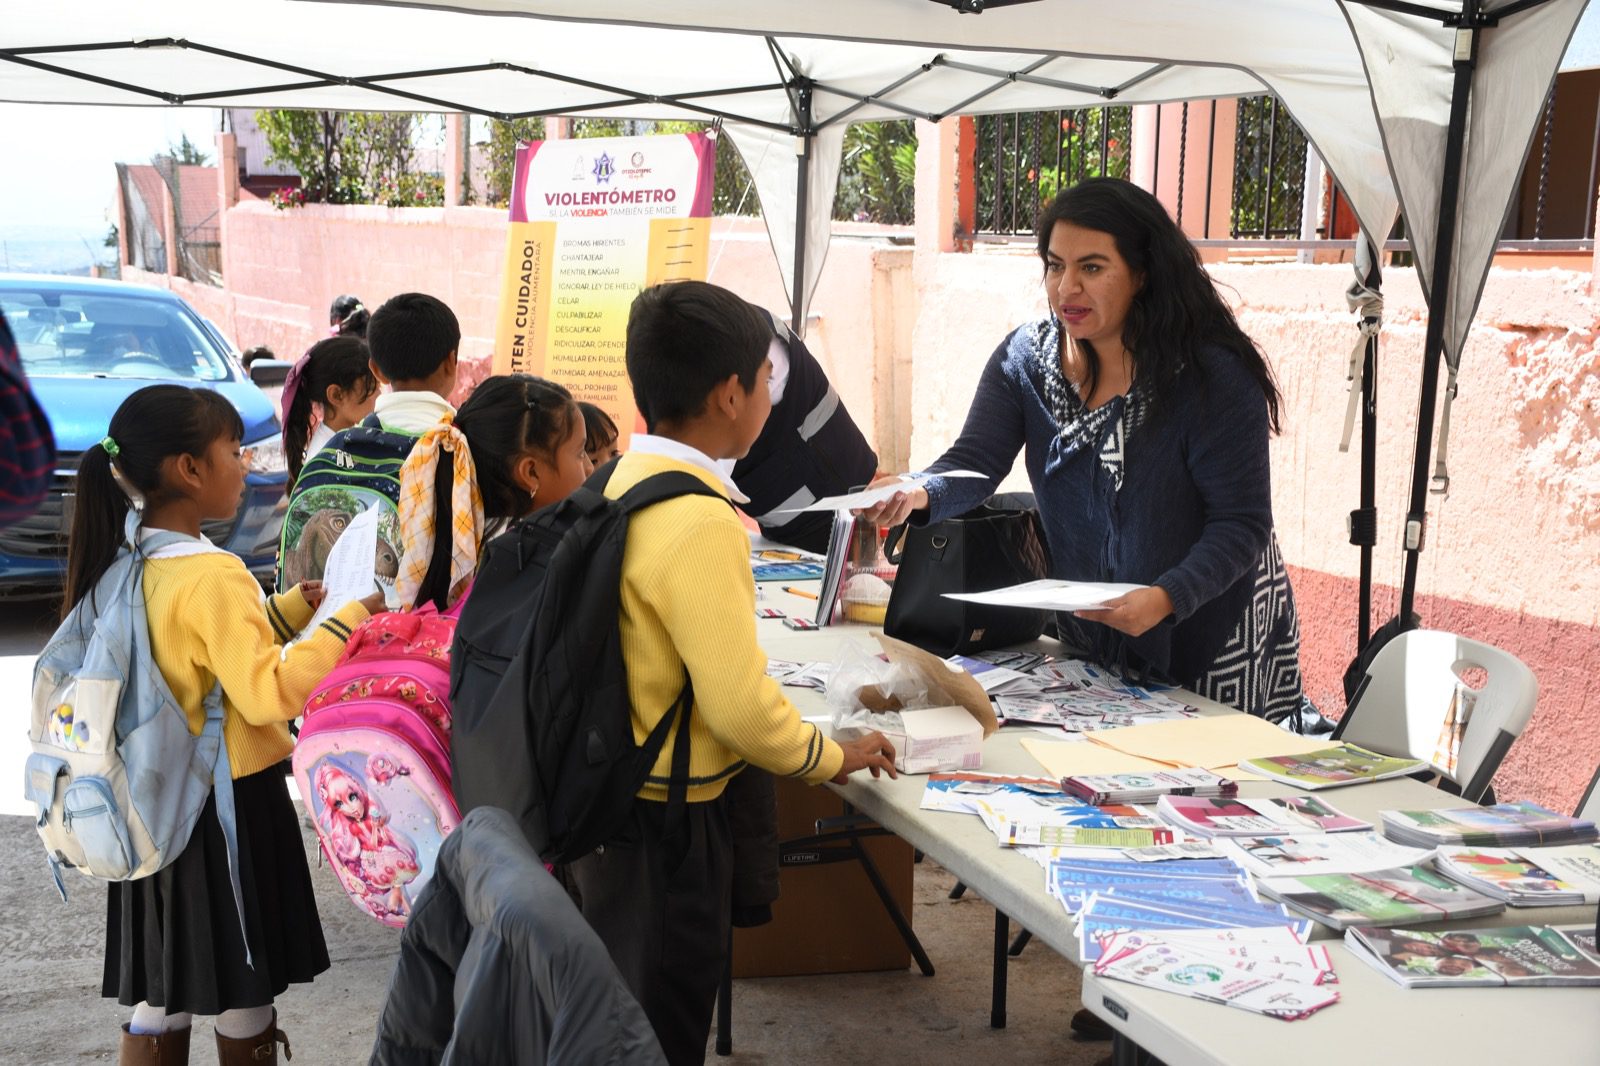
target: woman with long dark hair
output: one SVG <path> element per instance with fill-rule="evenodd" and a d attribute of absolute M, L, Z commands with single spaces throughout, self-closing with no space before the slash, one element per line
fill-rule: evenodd
<path fill-rule="evenodd" d="M 1062 638 L 1108 664 L 1170 681 L 1241 710 L 1281 721 L 1302 705 L 1298 625 L 1292 594 L 1273 530 L 1268 439 L 1280 426 L 1280 398 L 1271 369 L 1217 292 L 1192 245 L 1155 198 L 1131 183 L 1101 177 L 1058 194 L 1038 219 L 1037 239 L 1051 315 L 1014 330 L 989 359 L 960 438 L 929 470 L 976 469 L 984 478 L 936 478 L 864 514 L 882 523 L 942 521 L 981 504 L 1023 451 L 1050 547 L 1053 577 L 1072 580 L 1125 582 L 1149 586 L 1058 620 Z"/>

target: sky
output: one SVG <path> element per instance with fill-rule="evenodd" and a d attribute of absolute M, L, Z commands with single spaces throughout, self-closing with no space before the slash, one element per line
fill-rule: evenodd
<path fill-rule="evenodd" d="M 103 234 L 114 217 L 115 173 L 114 162 L 144 163 L 187 133 L 191 141 L 214 158 L 214 136 L 219 120 L 219 110 L 207 108 L 75 106 L 0 103 L 0 157 L 7 161 L 0 169 L 0 238 L 25 226 L 65 227 Z"/>

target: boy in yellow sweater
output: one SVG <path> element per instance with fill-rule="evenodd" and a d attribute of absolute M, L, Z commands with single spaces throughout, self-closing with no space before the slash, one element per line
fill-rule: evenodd
<path fill-rule="evenodd" d="M 620 630 L 636 739 L 641 742 L 675 703 L 687 672 L 695 692 L 688 733 L 690 756 L 688 800 L 680 825 L 669 824 L 666 800 L 674 738 L 669 739 L 638 797 L 624 838 L 571 865 L 585 913 L 646 1012 L 671 1063 L 702 1063 L 729 937 L 732 847 L 723 797 L 724 786 L 748 764 L 816 784 L 865 768 L 894 774 L 892 746 L 878 733 L 841 745 L 805 721 L 765 672 L 766 658 L 757 643 L 748 535 L 727 501 L 687 495 L 649 508 L 630 518 L 621 582 Z M 628 326 L 626 360 L 634 398 L 650 432 L 635 435 L 604 490 L 611 499 L 660 471 L 686 471 L 735 502 L 742 500 L 718 462 L 743 457 L 759 434 L 770 410 L 768 346 L 772 328 L 756 309 L 725 289 L 699 282 L 678 282 L 645 290 L 633 303 Z"/>

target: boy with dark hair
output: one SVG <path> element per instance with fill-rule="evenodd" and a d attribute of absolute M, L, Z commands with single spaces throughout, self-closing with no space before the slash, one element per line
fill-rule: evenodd
<path fill-rule="evenodd" d="M 454 390 L 457 376 L 460 329 L 455 314 L 439 299 L 422 293 L 403 293 L 388 300 L 371 317 L 366 334 L 374 375 L 390 390 L 379 398 L 374 412 L 381 427 L 417 437 L 455 411 L 445 398 Z"/>
<path fill-rule="evenodd" d="M 569 866 L 586 915 L 643 1007 L 671 1064 L 703 1062 L 717 986 L 725 967 L 730 923 L 732 848 L 723 789 L 747 764 L 816 784 L 865 768 L 894 775 L 892 746 L 878 733 L 839 745 L 803 719 L 765 672 L 766 658 L 756 642 L 748 534 L 726 501 L 690 494 L 658 504 L 630 518 L 622 572 L 620 630 L 636 739 L 642 741 L 675 703 L 687 672 L 695 694 L 686 738 L 669 738 L 638 797 L 622 838 Z M 626 361 L 635 399 L 650 432 L 635 435 L 604 489 L 613 500 L 654 473 L 685 471 L 735 501 L 743 500 L 718 463 L 741 458 L 759 435 L 771 406 L 768 390 L 770 326 L 755 309 L 725 289 L 699 282 L 675 282 L 646 290 L 635 299 L 628 323 Z M 666 801 L 674 742 L 690 744 L 687 802 L 671 821 Z"/>
<path fill-rule="evenodd" d="M 419 436 L 456 412 L 446 398 L 456 385 L 460 329 L 455 314 L 439 299 L 422 293 L 403 293 L 388 300 L 373 314 L 366 328 L 371 370 L 388 390 L 379 396 L 372 414 L 355 426 L 339 431 L 305 464 L 292 488 L 279 553 L 278 588 L 283 591 L 304 580 L 321 580 L 330 548 L 347 524 L 363 511 L 379 506 L 386 513 L 380 522 L 374 574 L 387 589 L 392 589 L 400 558 L 398 532 L 399 472 Z"/>

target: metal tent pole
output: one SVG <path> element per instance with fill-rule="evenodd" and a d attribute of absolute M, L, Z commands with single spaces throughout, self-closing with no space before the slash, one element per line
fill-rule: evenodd
<path fill-rule="evenodd" d="M 796 210 L 791 305 L 791 327 L 797 335 L 803 336 L 806 279 L 805 274 L 809 206 L 810 164 L 815 134 L 813 119 L 813 90 L 811 81 L 802 79 L 794 87 L 793 102 L 800 129 L 796 142 L 797 172 Z"/>
<path fill-rule="evenodd" d="M 1360 496 L 1358 509 L 1350 514 L 1349 540 L 1359 547 L 1359 609 L 1357 654 L 1367 647 L 1371 634 L 1373 567 L 1373 553 L 1376 542 L 1377 373 L 1380 337 L 1375 332 L 1367 337 L 1362 371 L 1361 390 Z M 1380 251 L 1367 241 L 1370 267 L 1363 282 L 1371 290 L 1382 291 Z"/>
<path fill-rule="evenodd" d="M 1450 309 L 1451 283 L 1466 125 L 1480 33 L 1485 23 L 1480 0 L 1463 0 L 1461 17 L 1455 32 L 1454 77 L 1429 297 L 1429 317 L 1425 340 L 1410 498 L 1404 529 L 1405 564 L 1399 615 L 1401 628 L 1408 628 L 1414 604 L 1418 566 L 1424 542 L 1429 466 L 1445 326 Z"/>

